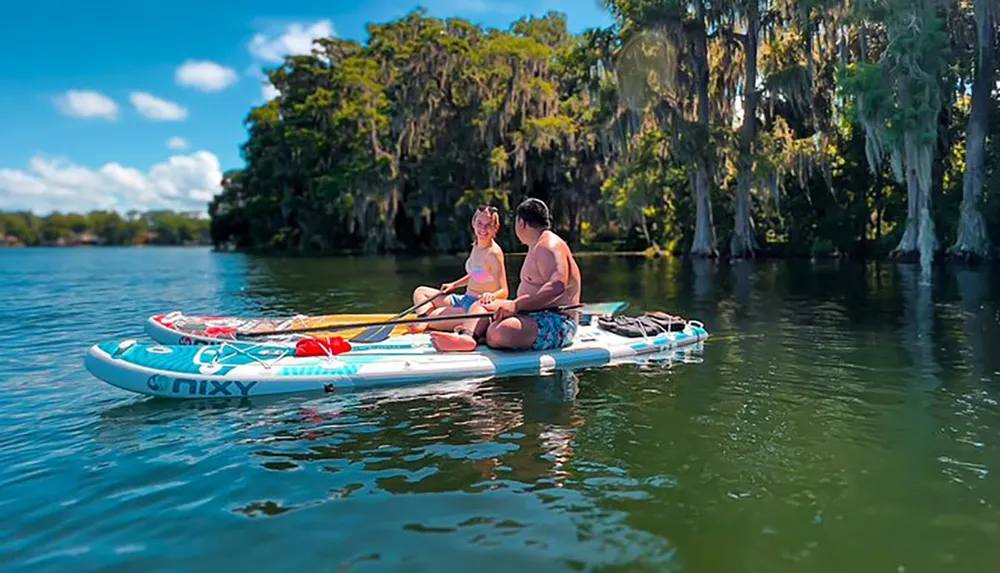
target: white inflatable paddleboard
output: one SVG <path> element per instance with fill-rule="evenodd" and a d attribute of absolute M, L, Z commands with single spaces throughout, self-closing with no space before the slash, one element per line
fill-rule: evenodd
<path fill-rule="evenodd" d="M 543 351 L 496 351 L 483 346 L 472 352 L 441 353 L 434 349 L 427 334 L 404 335 L 379 343 L 355 345 L 351 351 L 334 356 L 296 357 L 293 347 L 283 344 L 263 344 L 251 342 L 227 342 L 209 345 L 168 345 L 141 343 L 131 340 L 101 343 L 90 348 L 85 358 L 86 368 L 96 377 L 114 386 L 140 394 L 185 399 L 248 397 L 299 392 L 334 392 L 339 390 L 412 384 L 461 379 L 537 374 L 557 369 L 589 368 L 629 361 L 638 357 L 696 346 L 710 336 L 701 323 L 689 320 L 683 330 L 635 338 L 617 335 L 599 328 L 595 322 L 579 327 L 573 343 L 562 349 Z"/>

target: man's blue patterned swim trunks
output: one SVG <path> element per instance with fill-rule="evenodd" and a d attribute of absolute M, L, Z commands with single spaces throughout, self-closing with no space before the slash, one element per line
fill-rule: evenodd
<path fill-rule="evenodd" d="M 527 314 L 537 322 L 539 332 L 531 350 L 548 350 L 565 347 L 572 343 L 577 330 L 577 322 L 571 317 L 564 314 L 552 311 L 541 311 Z"/>

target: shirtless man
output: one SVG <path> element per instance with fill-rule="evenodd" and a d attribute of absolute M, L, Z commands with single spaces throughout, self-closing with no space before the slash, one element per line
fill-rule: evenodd
<path fill-rule="evenodd" d="M 571 311 L 563 313 L 539 309 L 578 304 L 580 300 L 581 282 L 580 271 L 568 245 L 550 229 L 551 222 L 547 206 L 540 200 L 529 197 L 516 208 L 515 231 L 519 240 L 529 248 L 520 273 L 520 281 L 515 300 L 499 299 L 484 304 L 477 302 L 470 307 L 469 313 L 493 312 L 492 319 L 470 319 L 451 332 L 435 332 L 431 334 L 432 342 L 439 351 L 472 351 L 485 331 L 486 343 L 491 348 L 518 350 L 547 350 L 564 347 L 572 342 L 577 329 L 578 313 Z"/>

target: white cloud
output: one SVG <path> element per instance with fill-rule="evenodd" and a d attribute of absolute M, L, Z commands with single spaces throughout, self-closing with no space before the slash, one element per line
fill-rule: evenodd
<path fill-rule="evenodd" d="M 261 90 L 261 97 L 264 102 L 267 102 L 279 96 L 280 94 L 279 90 L 273 86 L 270 82 L 267 82 L 262 85 Z"/>
<path fill-rule="evenodd" d="M 63 114 L 74 117 L 85 118 L 103 118 L 109 120 L 117 120 L 119 109 L 118 104 L 110 98 L 98 92 L 90 90 L 70 90 L 54 98 L 54 103 Z"/>
<path fill-rule="evenodd" d="M 122 212 L 130 210 L 168 209 L 205 212 L 209 201 L 220 192 L 222 175 L 218 158 L 209 151 L 199 151 L 186 155 L 175 155 L 144 173 L 134 168 L 111 162 L 96 170 L 72 164 L 63 158 L 32 157 L 26 170 L 0 169 L 0 210 L 30 210 L 39 214 L 46 214 L 56 210 L 83 212 L 99 209 L 116 210 Z"/>
<path fill-rule="evenodd" d="M 281 63 L 286 55 L 303 55 L 310 54 L 312 49 L 312 43 L 314 39 L 334 36 L 335 32 L 332 22 L 328 20 L 321 20 L 311 23 L 303 23 L 297 22 L 288 24 L 278 36 L 269 36 L 263 33 L 256 34 L 249 43 L 248 48 L 251 54 L 257 59 L 270 63 Z"/>
<path fill-rule="evenodd" d="M 142 92 L 132 92 L 129 98 L 131 103 L 139 113 L 148 119 L 156 121 L 180 121 L 186 119 L 188 115 L 187 109 L 173 102 L 158 98 L 148 93 Z"/>
<path fill-rule="evenodd" d="M 237 82 L 238 74 L 234 69 L 209 61 L 186 60 L 175 72 L 175 81 L 180 85 L 197 89 L 204 92 L 217 92 L 225 89 Z"/>
<path fill-rule="evenodd" d="M 254 79 L 259 85 L 260 92 L 258 104 L 267 102 L 279 96 L 280 92 L 272 85 L 267 75 L 259 68 L 252 66 L 245 71 L 247 76 Z"/>
<path fill-rule="evenodd" d="M 168 139 L 167 144 L 168 148 L 175 150 L 182 150 L 187 149 L 188 143 L 183 137 L 175 136 Z"/>

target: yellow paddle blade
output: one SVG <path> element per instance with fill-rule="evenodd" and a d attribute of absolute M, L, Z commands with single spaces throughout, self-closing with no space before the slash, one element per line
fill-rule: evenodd
<path fill-rule="evenodd" d="M 288 327 L 291 329 L 325 327 L 334 327 L 342 324 L 363 323 L 368 322 L 375 323 L 393 320 L 416 319 L 417 315 L 411 314 L 396 319 L 394 314 L 339 314 L 304 318 L 297 321 L 295 325 Z M 360 334 L 371 327 L 344 330 L 318 331 L 308 333 L 307 337 L 320 338 L 334 336 L 339 336 L 345 339 L 349 339 Z M 390 337 L 409 333 L 406 324 L 394 327 Z"/>

